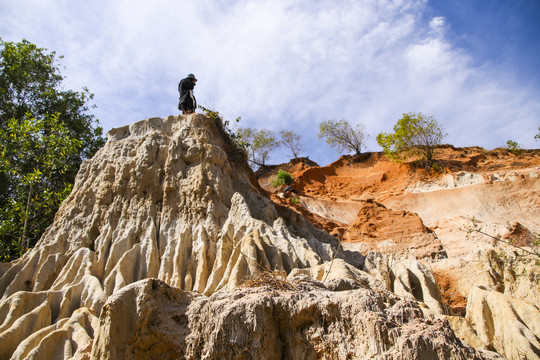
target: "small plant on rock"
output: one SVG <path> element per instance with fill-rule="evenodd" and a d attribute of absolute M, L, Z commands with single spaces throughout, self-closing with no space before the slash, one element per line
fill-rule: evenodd
<path fill-rule="evenodd" d="M 533 233 L 533 239 L 530 241 L 529 246 L 521 246 L 516 244 L 512 239 L 506 240 L 497 234 L 493 235 L 485 231 L 477 220 L 473 217 L 470 221 L 470 224 L 464 227 L 468 237 L 471 233 L 478 233 L 488 237 L 496 241 L 512 246 L 515 250 L 511 255 L 512 261 L 524 262 L 533 261 L 536 266 L 540 266 L 540 233 Z M 497 255 L 497 259 L 502 260 L 510 260 L 510 255 L 503 251 Z M 512 226 L 508 225 L 508 229 L 511 230 Z"/>
<path fill-rule="evenodd" d="M 238 159 L 245 159 L 247 156 L 247 150 L 249 146 L 249 143 L 245 142 L 240 133 L 230 128 L 230 122 L 227 120 L 223 120 L 222 116 L 218 112 L 199 105 L 198 108 L 204 111 L 214 122 L 219 129 L 225 133 L 225 139 L 234 150 L 234 154 L 233 158 Z M 237 117 L 234 122 L 237 123 L 240 121 L 241 117 Z"/>
<path fill-rule="evenodd" d="M 260 269 L 254 274 L 248 277 L 240 286 L 249 288 L 264 287 L 269 287 L 275 290 L 288 291 L 293 291 L 297 290 L 295 286 L 287 280 L 287 273 L 283 270 L 274 269 L 274 270 L 259 265 Z"/>
<path fill-rule="evenodd" d="M 271 180 L 271 182 L 272 186 L 277 187 L 284 185 L 291 185 L 294 180 L 291 174 L 287 172 L 280 169 L 277 173 L 275 178 Z"/>
<path fill-rule="evenodd" d="M 520 145 L 516 142 L 512 140 L 508 140 L 507 143 L 507 147 L 510 152 L 517 156 L 521 154 L 522 150 Z"/>
<path fill-rule="evenodd" d="M 431 166 L 431 170 L 432 170 L 437 173 L 442 173 L 443 171 L 443 169 L 438 165 L 440 164 L 434 163 Z"/>

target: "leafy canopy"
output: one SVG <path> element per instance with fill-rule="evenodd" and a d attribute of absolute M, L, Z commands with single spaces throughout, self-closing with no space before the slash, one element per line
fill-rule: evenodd
<path fill-rule="evenodd" d="M 522 149 L 518 142 L 512 140 L 508 140 L 507 143 L 507 147 L 509 151 L 515 155 L 520 155 L 522 151 Z"/>
<path fill-rule="evenodd" d="M 301 140 L 301 136 L 294 132 L 289 130 L 281 130 L 279 133 L 280 139 L 280 143 L 288 149 L 290 150 L 294 158 L 297 159 L 300 152 L 304 151 L 303 143 L 302 145 Z"/>
<path fill-rule="evenodd" d="M 88 103 L 93 97 L 85 87 L 81 92 L 63 89 L 60 71 L 56 54 L 24 40 L 19 43 L 0 40 L 0 135 L 1 139 L 0 164 L 0 260 L 9 261 L 19 256 L 26 247 L 33 246 L 51 222 L 62 200 L 68 195 L 81 162 L 90 157 L 104 144 L 105 140 L 102 136 L 102 129 L 89 111 Z"/>
<path fill-rule="evenodd" d="M 279 147 L 280 144 L 274 131 L 263 129 L 258 130 L 251 128 L 239 128 L 237 133 L 244 142 L 249 144 L 249 162 L 258 166 L 265 166 L 266 162 L 270 158 L 270 153 Z"/>
<path fill-rule="evenodd" d="M 357 155 L 361 153 L 361 149 L 365 146 L 365 142 L 369 139 L 369 135 L 366 132 L 364 124 L 358 124 L 354 127 L 346 120 L 343 119 L 338 121 L 332 120 L 324 121 L 319 124 L 319 131 L 318 138 L 324 138 L 331 148 L 336 148 L 338 152 L 349 151 L 354 151 Z"/>
<path fill-rule="evenodd" d="M 400 119 L 394 127 L 394 133 L 381 133 L 376 137 L 377 142 L 383 149 L 386 156 L 395 160 L 404 160 L 411 155 L 418 155 L 428 161 L 432 161 L 434 152 L 436 146 L 441 144 L 442 139 L 447 136 L 442 126 L 431 116 L 426 116 L 420 113 L 407 113 Z"/>
<path fill-rule="evenodd" d="M 0 244 L 0 260 L 7 261 L 22 254 L 26 248 L 35 243 L 51 220 L 63 200 L 71 191 L 72 183 L 57 184 L 56 176 L 64 174 L 70 170 L 67 160 L 79 151 L 82 142 L 69 136 L 69 132 L 63 123 L 59 123 L 57 115 L 49 116 L 44 119 L 35 119 L 29 115 L 21 121 L 12 118 L 4 129 L 0 129 L 0 171 L 10 177 L 17 180 L 11 189 L 9 196 L 1 209 L 0 236 L 3 240 Z"/>
<path fill-rule="evenodd" d="M 40 48 L 26 40 L 17 43 L 0 40 L 0 128 L 5 128 L 11 117 L 20 120 L 24 119 L 27 113 L 31 113 L 33 117 L 43 119 L 52 114 L 58 114 L 58 120 L 65 125 L 70 135 L 81 140 L 83 144 L 78 154 L 79 161 L 92 156 L 105 143 L 102 134 L 102 128 L 98 125 L 98 121 L 94 119 L 94 115 L 88 114 L 89 107 L 88 102 L 94 97 L 86 87 L 80 92 L 62 89 L 62 83 L 63 77 L 60 73 L 55 51 L 48 53 L 46 49 Z"/>

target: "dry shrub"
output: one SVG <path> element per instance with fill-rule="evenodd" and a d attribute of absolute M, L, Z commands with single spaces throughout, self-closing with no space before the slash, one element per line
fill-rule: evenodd
<path fill-rule="evenodd" d="M 242 283 L 241 287 L 250 287 L 250 288 L 267 286 L 272 288 L 276 290 L 288 291 L 292 291 L 297 290 L 295 286 L 287 280 L 287 273 L 283 270 L 268 270 L 267 269 L 258 271 L 255 275 L 251 275 Z"/>

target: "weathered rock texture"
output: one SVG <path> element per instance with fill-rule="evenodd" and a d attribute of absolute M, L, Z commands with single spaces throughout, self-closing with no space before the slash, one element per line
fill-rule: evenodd
<path fill-rule="evenodd" d="M 485 355 L 468 346 L 464 346 L 452 332 L 448 323 L 441 320 L 428 322 L 415 302 L 401 300 L 390 294 L 379 293 L 354 284 L 340 292 L 330 291 L 322 284 L 312 280 L 293 282 L 298 291 L 275 291 L 272 287 L 246 288 L 218 292 L 209 297 L 198 295 L 173 288 L 155 278 L 138 282 L 124 288 L 111 297 L 105 304 L 98 333 L 92 351 L 93 358 L 106 359 L 262 359 L 468 359 L 485 359 Z"/>
<path fill-rule="evenodd" d="M 532 359 L 540 357 L 540 322 L 540 311 L 535 305 L 523 300 L 511 298 L 501 293 L 475 287 L 471 293 L 467 307 L 467 314 L 466 319 L 476 331 L 479 338 L 487 345 L 488 349 L 493 349 L 511 359 L 517 359 L 521 358 Z"/>
<path fill-rule="evenodd" d="M 362 246 L 357 246 L 358 251 L 365 253 L 372 249 L 386 253 L 400 253 L 410 255 L 416 258 L 438 258 L 446 256 L 441 243 L 425 225 L 420 217 L 415 213 L 401 210 L 399 211 L 388 209 L 383 205 L 373 200 L 373 199 L 358 201 L 361 206 L 354 220 L 350 223 L 343 239 L 348 242 L 366 244 Z"/>
<path fill-rule="evenodd" d="M 0 265 L 0 359 L 264 359 L 469 359 L 498 358 L 485 350 L 493 350 L 510 357 L 525 353 L 533 360 L 538 354 L 537 306 L 514 299 L 534 281 L 510 281 L 516 274 L 491 264 L 480 273 L 481 284 L 472 283 L 471 264 L 464 268 L 469 274 L 455 287 L 469 298 L 466 317 L 446 317 L 434 275 L 446 269 L 459 269 L 455 263 L 438 268 L 416 258 L 446 260 L 446 247 L 457 253 L 448 236 L 437 240 L 422 184 L 407 192 L 389 172 L 395 165 L 365 157 L 378 170 L 356 182 L 354 165 L 338 170 L 303 167 L 305 183 L 302 189 L 313 194 L 298 213 L 265 197 L 241 154 L 237 152 L 217 119 L 198 114 L 185 117 L 152 118 L 109 132 L 106 146 L 81 166 L 73 191 L 38 244 L 18 261 Z M 360 244 L 369 239 L 376 250 L 383 250 L 380 240 L 396 246 L 398 254 L 371 252 L 365 257 L 353 246 L 342 247 L 338 239 L 305 221 L 327 215 L 335 230 L 356 229 Z M 526 237 L 535 220 L 531 216 L 514 219 L 523 226 L 508 235 Z M 344 176 L 353 183 L 331 181 L 320 186 L 312 183 L 332 177 Z M 322 192 L 334 189 L 349 196 L 316 197 Z M 382 184 L 385 195 L 379 199 L 372 195 L 376 184 Z M 482 350 L 477 350 L 457 339 L 450 324 L 461 338 Z M 309 209 L 319 206 L 322 210 L 314 216 Z M 237 287 L 246 280 L 255 288 Z M 413 250 L 406 239 L 417 239 Z M 504 323 L 511 323 L 512 332 L 505 331 Z M 538 208 L 535 199 L 526 210 Z M 472 285 L 490 285 L 474 291 Z M 526 180 L 536 190 L 534 178 Z M 400 168 L 397 173 L 402 176 L 408 172 Z M 400 206 L 391 205 L 400 197 Z"/>
<path fill-rule="evenodd" d="M 441 172 L 415 167 L 414 163 L 400 164 L 387 160 L 382 153 L 369 153 L 356 156 L 344 156 L 328 166 L 283 164 L 264 175 L 271 179 L 278 168 L 290 172 L 296 179 L 297 197 L 301 206 L 289 203 L 272 193 L 272 199 L 301 213 L 318 226 L 343 239 L 345 249 L 366 254 L 373 249 L 382 254 L 367 255 L 364 268 L 387 289 L 407 298 L 419 301 L 425 313 L 433 317 L 452 315 L 447 317 L 460 338 L 480 349 L 495 350 L 512 358 L 540 358 L 538 343 L 540 332 L 508 305 L 523 301 L 533 310 L 537 311 L 540 300 L 540 269 L 533 260 L 524 260 L 522 251 L 474 231 L 470 232 L 474 219 L 481 230 L 531 250 L 540 233 L 540 150 L 526 150 L 518 156 L 505 149 L 487 151 L 481 148 L 455 148 L 451 146 L 441 146 L 435 150 L 435 157 Z M 483 299 L 499 299 L 495 301 L 484 300 L 485 306 L 470 306 L 478 299 L 476 287 L 481 287 L 487 292 Z M 516 325 L 507 327 L 477 325 L 484 321 L 488 324 L 501 319 Z M 274 192 L 265 178 L 258 181 L 268 192 Z"/>
<path fill-rule="evenodd" d="M 185 290 L 211 294 L 220 289 L 230 289 L 241 283 L 247 275 L 257 273 L 261 268 L 290 270 L 318 265 L 329 260 L 338 249 L 338 240 L 318 230 L 298 216 L 289 216 L 289 225 L 279 218 L 271 202 L 261 195 L 250 179 L 252 174 L 239 154 L 235 152 L 220 126 L 212 119 L 203 115 L 187 117 L 153 118 L 110 131 L 106 146 L 81 166 L 73 191 L 60 208 L 54 222 L 34 249 L 2 271 L 0 282 L 1 301 L 0 306 L 0 358 L 30 353 L 39 347 L 39 354 L 64 352 L 67 359 L 82 345 L 71 339 L 71 350 L 59 350 L 63 345 L 38 343 L 38 339 L 53 333 L 65 338 L 79 331 L 80 322 L 72 317 L 79 308 L 87 308 L 87 323 L 100 314 L 105 301 L 122 287 L 142 279 L 157 278 L 170 285 Z M 93 338 L 93 331 L 87 331 L 88 338 Z M 32 336 L 36 339 L 22 342 Z"/>

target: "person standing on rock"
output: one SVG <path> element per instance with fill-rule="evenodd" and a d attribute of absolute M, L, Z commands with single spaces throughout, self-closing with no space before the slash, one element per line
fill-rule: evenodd
<path fill-rule="evenodd" d="M 197 106 L 196 100 L 193 94 L 193 90 L 196 84 L 197 80 L 194 74 L 188 74 L 187 77 L 181 80 L 178 86 L 178 90 L 180 95 L 178 109 L 182 111 L 183 114 L 190 114 L 194 113 Z"/>

